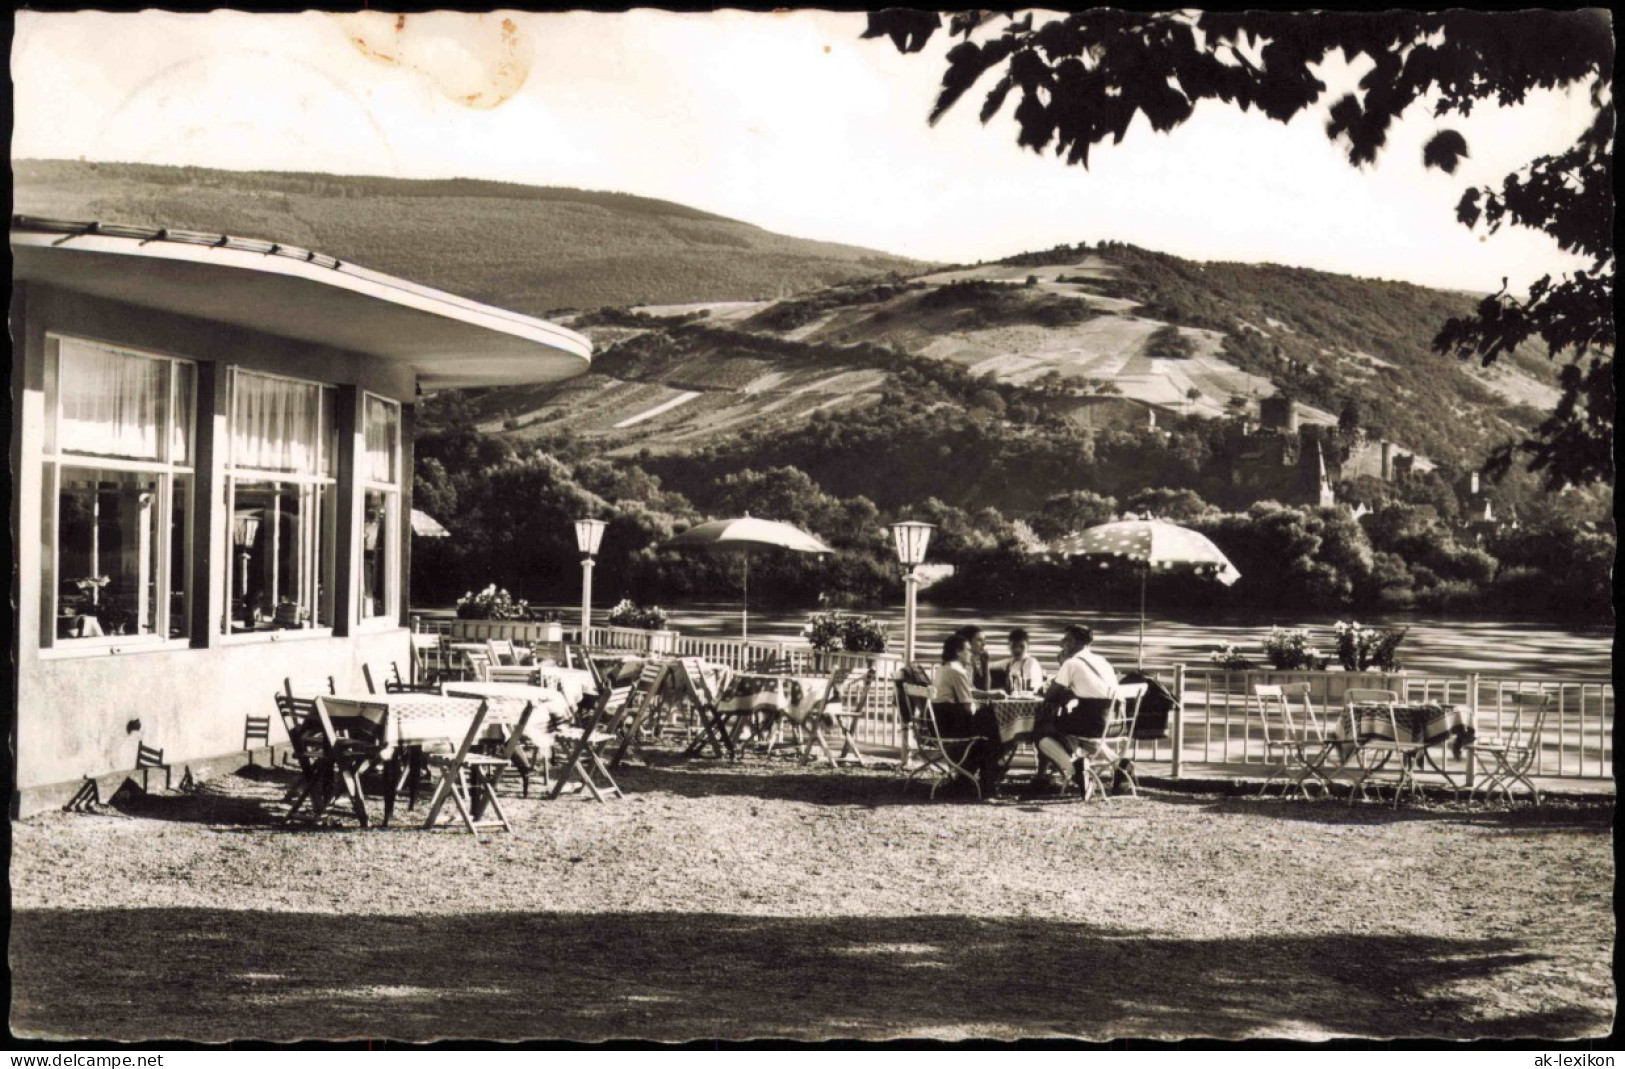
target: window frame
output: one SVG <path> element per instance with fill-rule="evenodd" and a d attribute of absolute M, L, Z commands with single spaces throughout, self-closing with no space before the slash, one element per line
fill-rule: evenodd
<path fill-rule="evenodd" d="M 334 634 L 339 605 L 338 592 L 338 526 L 341 501 L 337 436 L 340 390 L 336 384 L 254 368 L 233 365 L 226 368 L 224 442 L 216 444 L 223 457 L 222 471 L 225 525 L 224 574 L 216 573 L 222 589 L 222 614 L 214 625 L 222 642 L 229 645 L 328 637 Z M 300 527 L 315 540 L 301 548 L 301 566 L 308 564 L 309 578 L 300 592 L 301 600 L 308 594 L 313 626 L 262 630 L 234 630 L 233 603 L 236 592 L 237 550 L 234 541 L 238 489 L 241 484 L 269 484 L 277 494 L 282 486 L 295 486 L 300 496 Z M 244 375 L 314 387 L 317 395 L 313 472 L 289 472 L 236 466 L 238 381 Z M 329 623 L 319 625 L 321 592 L 325 588 L 332 603 L 328 611 Z M 330 441 L 334 456 L 327 456 Z M 324 568 L 323 547 L 328 555 Z"/>
<path fill-rule="evenodd" d="M 363 630 L 388 630 L 400 627 L 402 585 L 403 461 L 404 406 L 398 401 L 372 391 L 362 390 L 360 394 L 360 451 L 356 465 L 358 518 L 353 566 L 355 576 L 353 626 Z M 385 557 L 384 598 L 380 613 L 370 616 L 366 614 L 366 500 L 370 493 L 381 493 L 385 500 L 385 517 L 378 538 Z M 366 446 L 370 404 L 375 399 L 394 412 L 390 467 L 394 475 L 393 483 L 374 479 L 367 458 Z"/>
<path fill-rule="evenodd" d="M 196 536 L 199 495 L 198 450 L 200 360 L 54 330 L 44 333 L 45 424 L 41 452 L 42 531 L 39 653 L 48 657 L 190 648 L 195 643 L 195 607 L 200 594 L 195 588 Z M 152 476 L 155 483 L 155 514 L 162 518 L 151 526 L 154 541 L 152 586 L 158 591 L 151 633 L 64 637 L 56 632 L 62 594 L 62 493 L 64 469 L 118 472 Z M 161 459 L 151 460 L 65 451 L 61 448 L 64 404 L 61 365 L 64 342 L 168 365 L 164 423 L 159 431 Z M 184 481 L 182 561 L 178 576 L 174 575 L 176 479 Z M 171 636 L 170 632 L 175 616 L 170 603 L 178 583 L 183 598 L 179 616 L 187 634 Z M 178 464 L 173 457 L 175 433 L 185 423 L 186 461 Z M 188 403 L 182 406 L 179 367 L 188 367 L 191 380 Z"/>

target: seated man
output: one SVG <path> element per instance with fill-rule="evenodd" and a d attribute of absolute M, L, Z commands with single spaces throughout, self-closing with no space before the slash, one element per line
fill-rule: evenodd
<path fill-rule="evenodd" d="M 1068 707 L 1055 718 L 1037 744 L 1040 754 L 1064 768 L 1073 767 L 1072 755 L 1066 748 L 1063 737 L 1079 738 L 1081 744 L 1112 759 L 1112 754 L 1098 740 L 1103 731 L 1116 689 L 1117 676 L 1110 663 L 1090 649 L 1093 639 L 1092 630 L 1085 625 L 1071 625 L 1066 628 L 1061 641 L 1061 664 L 1045 695 L 1046 703 L 1057 708 Z M 1114 775 L 1114 789 L 1120 779 Z"/>
<path fill-rule="evenodd" d="M 997 663 L 993 670 L 996 681 L 1002 672 L 1005 687 L 1012 693 L 1037 694 L 1044 692 L 1045 673 L 1039 661 L 1029 653 L 1029 633 L 1023 628 L 1015 628 L 1009 633 L 1008 642 L 1011 656 L 1006 660 Z"/>
<path fill-rule="evenodd" d="M 960 763 L 974 767 L 979 763 L 979 777 L 984 797 L 992 797 L 1000 775 L 1002 746 L 996 718 L 990 710 L 978 708 L 977 701 L 988 694 L 973 687 L 971 673 L 974 660 L 974 650 L 970 639 L 962 633 L 955 633 L 945 642 L 942 661 L 932 680 L 932 705 L 940 732 L 947 737 L 981 736 L 972 751 L 966 753 Z"/>

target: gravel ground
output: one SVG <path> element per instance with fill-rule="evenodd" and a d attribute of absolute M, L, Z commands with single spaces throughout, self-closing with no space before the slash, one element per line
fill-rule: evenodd
<path fill-rule="evenodd" d="M 289 772 L 247 769 L 190 795 L 145 799 L 92 815 L 55 813 L 13 824 L 12 1028 L 19 1034 L 62 1037 L 293 1040 L 298 1038 L 659 1040 L 1113 1037 L 1573 1037 L 1602 1035 L 1613 1027 L 1612 798 L 1502 808 L 1435 803 L 1403 808 L 1271 800 L 1148 789 L 1137 800 L 971 803 L 904 791 L 896 772 L 809 769 L 757 760 L 731 766 L 655 754 L 653 767 L 621 770 L 627 798 L 603 805 L 577 797 L 504 801 L 517 832 L 477 844 L 463 832 L 276 826 Z"/>

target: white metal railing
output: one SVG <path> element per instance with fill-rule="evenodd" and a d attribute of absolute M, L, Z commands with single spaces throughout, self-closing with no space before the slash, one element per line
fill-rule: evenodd
<path fill-rule="evenodd" d="M 1428 701 L 1465 707 L 1480 734 L 1497 735 L 1511 726 L 1518 695 L 1550 697 L 1541 748 L 1533 773 L 1539 776 L 1606 779 L 1612 776 L 1614 694 L 1612 683 L 1500 676 L 1326 671 L 1261 671 L 1239 672 L 1178 665 L 1146 668 L 1181 699 L 1166 739 L 1136 742 L 1130 751 L 1137 761 L 1170 762 L 1176 775 L 1189 766 L 1262 766 L 1266 760 L 1263 726 L 1252 688 L 1261 683 L 1309 682 L 1311 703 L 1326 723 L 1341 714 L 1349 687 L 1392 689 L 1405 701 Z M 843 666 L 854 670 L 843 699 L 857 701 L 865 675 L 873 671 L 856 737 L 867 748 L 903 752 L 906 742 L 893 684 L 902 660 L 894 653 L 820 653 L 797 641 L 718 638 L 610 627 L 592 627 L 586 644 L 594 650 L 698 657 L 738 671 L 771 657 L 788 663 L 792 672 L 819 675 Z M 413 616 L 413 630 L 450 634 L 450 621 Z M 1451 772 L 1467 772 L 1466 758 L 1451 758 L 1448 747 L 1439 747 L 1435 755 Z"/>

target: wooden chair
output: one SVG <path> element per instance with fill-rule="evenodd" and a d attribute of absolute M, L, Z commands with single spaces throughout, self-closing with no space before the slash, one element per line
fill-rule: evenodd
<path fill-rule="evenodd" d="M 493 662 L 488 652 L 473 650 L 462 650 L 468 678 L 479 681 L 490 681 L 490 669 Z"/>
<path fill-rule="evenodd" d="M 310 805 L 310 820 L 318 820 L 331 799 L 332 770 L 318 717 L 314 698 L 296 698 L 285 692 L 278 692 L 273 696 L 290 742 L 290 752 L 297 764 L 301 776 L 282 799 L 291 807 L 282 820 L 289 823 L 307 801 Z"/>
<path fill-rule="evenodd" d="M 383 746 L 382 739 L 371 733 L 342 733 L 337 730 L 330 715 L 325 696 L 318 695 L 313 700 L 325 758 L 331 775 L 351 804 L 352 810 L 362 828 L 370 826 L 360 779 L 368 767 L 379 761 Z"/>
<path fill-rule="evenodd" d="M 620 740 L 609 766 L 616 769 L 630 750 L 637 750 L 641 758 L 647 760 L 641 749 L 640 734 L 650 715 L 654 713 L 663 699 L 662 692 L 670 665 L 666 662 L 652 660 L 645 663 L 625 703 L 621 705 L 604 727 L 605 731 L 617 736 Z"/>
<path fill-rule="evenodd" d="M 617 741 L 618 735 L 606 729 L 617 697 L 613 688 L 605 688 L 576 725 L 560 730 L 559 735 L 569 743 L 567 759 L 553 786 L 550 798 L 557 799 L 571 782 L 576 782 L 597 801 L 603 802 L 609 797 L 623 796 L 603 758 L 603 753 L 610 743 Z"/>
<path fill-rule="evenodd" d="M 1129 743 L 1133 740 L 1140 707 L 1149 686 L 1144 683 L 1117 685 L 1101 734 L 1095 737 L 1073 737 L 1076 778 L 1085 802 L 1096 792 L 1104 798 L 1112 797 L 1105 774 L 1110 773 L 1114 781 L 1120 774 L 1129 787 L 1130 795 L 1138 797 L 1138 784 L 1132 762 L 1119 756 L 1111 747 L 1112 742 Z"/>
<path fill-rule="evenodd" d="M 797 737 L 797 750 L 805 758 L 811 758 L 814 745 L 821 750 L 832 768 L 837 767 L 838 763 L 824 735 L 825 724 L 835 725 L 842 731 L 849 744 L 851 739 L 850 732 L 840 726 L 837 717 L 844 708 L 842 690 L 853 671 L 848 667 L 839 667 L 831 673 L 821 702 L 816 710 L 810 712 L 804 721 L 806 740 L 801 740 L 804 725 L 790 724 Z"/>
<path fill-rule="evenodd" d="M 441 773 L 423 828 L 432 829 L 437 825 L 444 803 L 450 797 L 465 829 L 479 841 L 480 830 L 500 828 L 511 833 L 512 828 L 501 808 L 496 786 L 510 762 L 502 757 L 474 752 L 474 748 L 483 731 L 489 708 L 488 701 L 481 700 L 461 742 L 451 755 L 431 754 L 428 761 Z M 494 820 L 482 818 L 486 807 L 496 816 Z M 531 708 L 527 702 L 526 719 Z"/>
<path fill-rule="evenodd" d="M 528 797 L 529 780 L 541 769 L 544 789 L 551 785 L 547 770 L 550 754 L 550 738 L 539 744 L 530 734 L 529 727 L 538 710 L 533 702 L 525 701 L 519 716 L 500 739 L 482 739 L 477 744 L 477 751 L 504 760 L 521 777 L 521 797 Z M 447 696 L 486 702 L 493 706 L 493 700 L 479 695 L 458 692 L 454 684 L 448 684 L 443 693 Z M 492 719 L 488 713 L 487 722 Z"/>
<path fill-rule="evenodd" d="M 1313 708 L 1310 683 L 1302 682 L 1282 684 L 1255 684 L 1252 698 L 1257 705 L 1263 730 L 1267 762 L 1274 757 L 1274 767 L 1258 793 L 1263 796 L 1277 780 L 1281 780 L 1283 798 L 1298 792 L 1309 798 L 1308 784 L 1318 785 L 1325 796 L 1330 794 L 1329 781 L 1322 768 L 1335 744 L 1327 739 L 1323 724 Z"/>
<path fill-rule="evenodd" d="M 271 718 L 268 714 L 264 715 L 255 715 L 251 714 L 245 717 L 244 740 L 243 750 L 248 751 L 255 749 L 256 745 L 268 747 L 270 743 L 270 726 Z"/>
<path fill-rule="evenodd" d="M 370 665 L 364 662 L 362 665 L 362 671 L 364 684 L 369 695 L 377 695 L 379 691 L 374 679 L 373 673 Z"/>
<path fill-rule="evenodd" d="M 986 741 L 980 736 L 943 736 L 939 729 L 931 700 L 931 688 L 899 680 L 897 684 L 898 706 L 905 722 L 905 730 L 911 731 L 914 737 L 914 752 L 923 762 L 908 772 L 904 788 L 927 771 L 936 774 L 931 789 L 932 799 L 940 787 L 956 779 L 968 780 L 981 798 L 979 777 L 970 762 L 975 745 Z"/>
<path fill-rule="evenodd" d="M 440 693 L 440 687 L 438 683 L 425 682 L 410 682 L 402 678 L 397 662 L 391 662 L 390 669 L 390 677 L 385 681 L 384 686 L 385 693 Z"/>
<path fill-rule="evenodd" d="M 164 750 L 138 740 L 138 745 L 135 769 L 142 774 L 142 791 L 150 794 L 150 777 L 153 771 L 162 771 L 164 778 L 164 790 L 169 789 L 171 780 L 171 769 L 164 759 Z"/>
<path fill-rule="evenodd" d="M 1513 799 L 1512 784 L 1520 784 L 1528 789 L 1533 804 L 1540 804 L 1540 792 L 1530 777 L 1531 771 L 1538 769 L 1544 724 L 1552 701 L 1549 691 L 1537 694 L 1514 694 L 1515 714 L 1511 725 L 1497 734 L 1478 737 L 1464 749 L 1484 764 L 1486 775 L 1484 781 L 1469 790 L 1469 801 L 1481 790 L 1486 801 L 1498 790 L 1510 804 Z M 1531 710 L 1527 723 L 1524 715 Z"/>
<path fill-rule="evenodd" d="M 291 698 L 310 700 L 319 695 L 333 695 L 337 693 L 335 678 L 330 676 L 286 677 L 284 683 L 284 691 Z"/>
<path fill-rule="evenodd" d="M 873 670 L 869 670 L 862 676 L 856 699 L 851 698 L 850 686 L 839 702 L 826 705 L 823 715 L 825 720 L 835 726 L 841 735 L 842 743 L 841 752 L 832 759 L 836 763 L 851 758 L 861 767 L 867 767 L 863 754 L 855 738 L 858 721 L 865 717 L 872 686 L 875 678 Z"/>
<path fill-rule="evenodd" d="M 519 664 L 519 654 L 511 640 L 491 638 L 486 642 L 491 664 L 503 666 L 513 666 Z"/>
<path fill-rule="evenodd" d="M 1397 719 L 1398 694 L 1392 690 L 1351 688 L 1345 692 L 1345 718 L 1349 723 L 1359 775 L 1348 798 L 1351 807 L 1357 794 L 1361 799 L 1367 799 L 1366 786 L 1377 773 L 1398 758 L 1398 774 L 1394 784 L 1393 804 L 1396 808 L 1407 790 L 1415 797 L 1417 786 L 1412 769 L 1421 747 L 1419 743 L 1402 741 Z M 1362 706 L 1381 706 L 1387 726 L 1388 737 L 1374 737 L 1364 740 L 1358 739 L 1359 727 L 1358 709 Z"/>
<path fill-rule="evenodd" d="M 437 633 L 413 632 L 410 637 L 412 662 L 412 683 L 423 685 L 437 683 L 448 667 L 443 636 Z"/>

